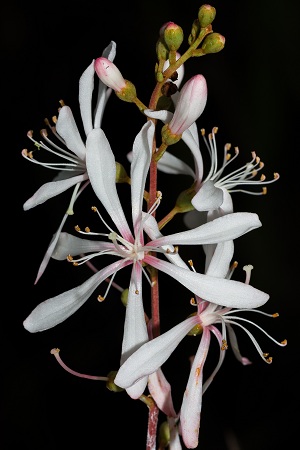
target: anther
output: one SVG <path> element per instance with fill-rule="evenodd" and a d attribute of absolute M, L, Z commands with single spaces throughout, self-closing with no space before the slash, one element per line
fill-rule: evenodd
<path fill-rule="evenodd" d="M 275 313 L 271 315 L 274 317 L 275 318 L 279 316 L 279 313 Z"/>
<path fill-rule="evenodd" d="M 99 295 L 98 295 L 97 299 L 99 302 L 103 302 L 105 299 L 103 296 Z"/>
<path fill-rule="evenodd" d="M 98 211 L 97 208 L 98 207 L 92 206 L 91 208 L 93 212 L 97 212 Z"/>
<path fill-rule="evenodd" d="M 73 262 L 73 257 L 69 254 L 67 257 L 67 259 L 69 262 Z"/>
<path fill-rule="evenodd" d="M 279 179 L 280 176 L 278 172 L 277 174 L 275 171 L 274 176 L 275 181 L 276 180 Z"/>
<path fill-rule="evenodd" d="M 260 178 L 260 181 L 265 181 L 266 177 L 263 173 Z"/>
<path fill-rule="evenodd" d="M 138 295 L 139 294 L 139 290 L 135 290 L 135 294 Z"/>
<path fill-rule="evenodd" d="M 89 227 L 85 227 L 85 231 L 86 233 L 90 233 L 90 228 Z"/>
<path fill-rule="evenodd" d="M 201 135 L 204 136 L 205 136 L 205 130 L 203 127 L 201 130 Z"/>
<path fill-rule="evenodd" d="M 283 339 L 285 340 L 281 341 L 282 346 L 283 345 L 287 345 L 287 339 Z"/>
<path fill-rule="evenodd" d="M 223 351 L 228 349 L 228 345 L 226 340 L 224 339 L 222 339 L 222 343 L 221 350 L 223 350 Z"/>
<path fill-rule="evenodd" d="M 197 306 L 197 303 L 194 297 L 193 296 L 190 300 L 190 304 L 194 306 Z"/>
<path fill-rule="evenodd" d="M 41 128 L 40 133 L 43 138 L 45 138 L 49 135 L 48 134 L 46 129 L 42 129 Z"/>
<path fill-rule="evenodd" d="M 218 131 L 218 127 L 213 127 L 212 132 L 214 134 L 216 134 Z"/>
<path fill-rule="evenodd" d="M 226 143 L 225 146 L 225 151 L 229 151 L 231 148 L 231 143 Z"/>
<path fill-rule="evenodd" d="M 60 100 L 59 102 L 62 107 L 66 105 L 65 104 L 63 100 Z"/>
<path fill-rule="evenodd" d="M 74 227 L 77 232 L 80 232 L 81 230 L 79 226 L 77 225 Z"/>
<path fill-rule="evenodd" d="M 267 187 L 263 187 L 262 192 L 263 195 L 266 195 L 267 193 Z"/>
<path fill-rule="evenodd" d="M 58 348 L 54 348 L 49 352 L 53 355 L 55 355 L 60 352 L 60 349 Z"/>

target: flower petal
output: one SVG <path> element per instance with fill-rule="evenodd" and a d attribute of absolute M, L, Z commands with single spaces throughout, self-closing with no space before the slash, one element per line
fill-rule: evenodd
<path fill-rule="evenodd" d="M 92 96 L 94 88 L 94 77 L 95 73 L 94 64 L 94 59 L 91 63 L 83 73 L 80 78 L 79 83 L 79 101 L 81 116 L 86 136 L 91 132 L 93 128 L 92 117 Z"/>
<path fill-rule="evenodd" d="M 56 130 L 59 135 L 63 138 L 67 147 L 76 155 L 83 161 L 85 161 L 86 149 L 78 129 L 70 107 L 64 105 L 60 110 L 57 121 L 56 126 Z"/>
<path fill-rule="evenodd" d="M 174 409 L 171 393 L 171 386 L 165 377 L 160 367 L 158 370 L 153 373 L 149 375 L 148 384 L 148 388 L 151 395 L 155 401 L 159 409 L 165 414 L 169 417 L 178 417 Z"/>
<path fill-rule="evenodd" d="M 200 425 L 200 418 L 202 403 L 202 391 L 203 369 L 210 343 L 210 331 L 206 328 L 204 328 L 200 343 L 192 365 L 188 382 L 186 387 L 180 412 L 180 419 L 182 438 L 187 448 L 196 448 L 198 444 L 198 440 Z"/>
<path fill-rule="evenodd" d="M 205 273 L 210 276 L 222 278 L 225 278 L 228 272 L 230 264 L 232 260 L 234 252 L 234 244 L 233 240 L 229 240 L 222 243 L 220 243 L 215 246 L 212 245 L 206 246 L 206 249 L 215 247 L 212 255 L 206 254 L 205 267 L 206 265 Z"/>
<path fill-rule="evenodd" d="M 114 156 L 109 143 L 102 129 L 98 128 L 93 130 L 87 137 L 87 150 L 86 161 L 88 173 L 93 189 L 123 237 L 129 242 L 133 242 L 133 238 L 121 205 L 118 195 L 116 185 L 116 164 Z"/>
<path fill-rule="evenodd" d="M 32 333 L 49 329 L 57 325 L 65 320 L 73 314 L 86 302 L 97 287 L 101 283 L 112 274 L 131 263 L 131 261 L 120 260 L 99 271 L 82 284 L 77 287 L 56 296 L 48 299 L 39 304 L 23 322 L 25 329 Z"/>
<path fill-rule="evenodd" d="M 252 230 L 261 226 L 262 225 L 257 214 L 242 212 L 240 213 L 234 213 L 225 215 L 191 230 L 188 230 L 159 238 L 148 243 L 147 245 L 160 247 L 160 246 L 169 244 L 180 245 L 190 244 L 191 245 L 210 244 L 222 242 L 228 240 L 235 239 Z"/>
<path fill-rule="evenodd" d="M 126 360 L 119 370 L 115 378 L 115 382 L 119 387 L 128 388 L 142 378 L 149 375 L 159 369 L 172 353 L 183 338 L 193 327 L 198 322 L 198 318 L 196 316 L 192 316 L 165 333 L 150 341 L 143 345 Z"/>
<path fill-rule="evenodd" d="M 215 186 L 215 184 L 211 180 L 207 180 L 201 187 L 195 195 L 191 201 L 192 204 L 196 210 L 201 211 L 207 211 L 219 208 L 223 201 L 223 190 Z"/>
<path fill-rule="evenodd" d="M 77 237 L 65 232 L 61 232 L 59 236 L 57 243 L 52 255 L 52 258 L 56 260 L 65 260 L 68 255 L 74 256 L 79 255 L 83 253 L 98 252 L 105 250 L 111 251 L 115 250 L 115 246 L 109 242 L 95 241 Z"/>
<path fill-rule="evenodd" d="M 170 152 L 166 151 L 160 159 L 157 164 L 158 169 L 162 172 L 169 174 L 177 174 L 190 175 L 193 179 L 195 178 L 195 174 L 191 167 L 189 166 L 183 161 L 172 154 Z"/>
<path fill-rule="evenodd" d="M 269 298 L 269 295 L 249 285 L 242 282 L 226 279 L 222 279 L 201 274 L 175 265 L 151 256 L 147 255 L 143 261 L 172 277 L 196 295 L 203 299 L 219 305 L 231 307 L 244 308 L 256 308 L 266 303 Z"/>
<path fill-rule="evenodd" d="M 137 234 L 142 212 L 143 200 L 146 180 L 150 165 L 155 127 L 152 121 L 147 121 L 134 140 L 132 153 L 131 174 L 131 191 L 132 213 L 133 224 L 135 229 L 135 234 Z"/>
<path fill-rule="evenodd" d="M 35 194 L 24 203 L 23 208 L 25 211 L 30 209 L 60 194 L 76 184 L 88 179 L 88 175 L 86 171 L 83 174 L 66 179 L 57 181 L 49 182 L 42 185 L 35 193 Z"/>

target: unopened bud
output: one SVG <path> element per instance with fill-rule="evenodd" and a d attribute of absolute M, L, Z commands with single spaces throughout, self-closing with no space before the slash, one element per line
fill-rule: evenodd
<path fill-rule="evenodd" d="M 177 104 L 172 118 L 168 126 L 170 133 L 174 135 L 180 135 L 192 125 L 199 117 L 202 113 L 205 107 L 207 99 L 207 85 L 204 76 L 199 74 L 194 76 L 185 83 L 181 89 Z"/>
<path fill-rule="evenodd" d="M 161 37 L 160 37 L 157 42 L 156 45 L 156 53 L 159 61 L 160 60 L 166 61 L 168 58 L 169 51 L 163 38 Z"/>
<path fill-rule="evenodd" d="M 225 44 L 225 37 L 218 33 L 211 33 L 206 36 L 203 43 L 201 48 L 205 54 L 216 53 L 220 51 L 224 48 Z"/>
<path fill-rule="evenodd" d="M 215 18 L 216 14 L 216 9 L 210 5 L 208 4 L 203 4 L 199 9 L 198 14 L 198 18 L 201 28 L 205 28 L 212 23 Z"/>
<path fill-rule="evenodd" d="M 98 76 L 103 83 L 110 88 L 114 90 L 117 96 L 121 99 L 128 102 L 133 102 L 136 98 L 136 90 L 134 85 L 129 81 L 124 79 L 121 73 L 115 64 L 106 58 L 101 57 L 96 59 L 94 64 L 95 70 Z"/>
<path fill-rule="evenodd" d="M 110 391 L 115 392 L 120 392 L 125 390 L 114 383 L 115 376 L 116 378 L 117 371 L 112 371 L 107 375 L 108 379 L 106 383 L 106 386 Z"/>
<path fill-rule="evenodd" d="M 163 36 L 165 42 L 170 51 L 177 51 L 181 44 L 182 44 L 184 36 L 182 28 L 178 25 L 173 22 L 167 22 L 162 28 L 161 26 L 160 32 L 161 36 Z"/>

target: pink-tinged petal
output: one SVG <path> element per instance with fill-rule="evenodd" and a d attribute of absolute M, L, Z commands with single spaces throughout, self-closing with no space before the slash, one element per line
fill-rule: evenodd
<path fill-rule="evenodd" d="M 71 178 L 66 179 L 58 181 L 49 182 L 42 185 L 35 193 L 35 194 L 24 203 L 23 208 L 25 211 L 30 209 L 64 192 L 71 187 L 88 179 L 88 175 L 86 171 L 84 174 L 78 175 Z"/>
<path fill-rule="evenodd" d="M 204 328 L 200 343 L 191 368 L 190 374 L 184 395 L 180 413 L 180 420 L 182 437 L 185 445 L 188 448 L 196 448 L 198 444 L 198 440 L 200 424 L 200 417 L 202 405 L 202 391 L 203 369 L 210 343 L 210 333 L 208 329 Z"/>
<path fill-rule="evenodd" d="M 210 179 L 203 184 L 199 190 L 195 195 L 191 201 L 192 204 L 196 210 L 201 211 L 207 211 L 219 208 L 223 201 L 223 190 L 217 187 L 216 188 L 214 184 Z"/>
<path fill-rule="evenodd" d="M 61 232 L 59 236 L 54 250 L 52 254 L 52 258 L 56 260 L 65 260 L 68 255 L 75 256 L 85 253 L 107 251 L 115 252 L 115 246 L 110 242 L 95 241 L 77 237 L 65 232 Z"/>
<path fill-rule="evenodd" d="M 160 159 L 157 164 L 158 169 L 163 172 L 169 174 L 177 174 L 190 175 L 193 179 L 195 178 L 195 174 L 191 167 L 189 166 L 183 161 L 172 154 L 170 152 L 166 151 Z"/>
<path fill-rule="evenodd" d="M 91 63 L 83 73 L 80 78 L 79 83 L 79 101 L 81 116 L 86 136 L 91 132 L 93 128 L 92 113 L 92 96 L 94 88 L 94 77 L 95 73 L 94 64 L 94 59 Z"/>
<path fill-rule="evenodd" d="M 88 174 L 93 188 L 96 194 L 120 232 L 125 239 L 130 242 L 133 242 L 133 237 L 129 227 L 117 193 L 116 182 L 116 164 L 114 156 L 109 143 L 102 129 L 98 128 L 93 130 L 87 137 L 87 149 L 86 162 Z"/>
<path fill-rule="evenodd" d="M 56 126 L 56 131 L 64 140 L 68 149 L 72 151 L 76 155 L 83 161 L 85 161 L 86 149 L 81 137 L 71 110 L 69 106 L 63 106 L 60 110 L 57 121 Z"/>
<path fill-rule="evenodd" d="M 123 77 L 117 66 L 108 59 L 104 57 L 100 57 L 95 60 L 95 70 L 98 76 L 103 83 L 117 92 L 121 91 L 126 85 L 125 79 Z"/>
<path fill-rule="evenodd" d="M 142 378 L 149 375 L 159 369 L 175 349 L 180 342 L 199 320 L 196 316 L 192 316 L 165 333 L 150 341 L 143 345 L 126 360 L 119 370 L 115 378 L 115 382 L 117 385 L 126 389 Z"/>
<path fill-rule="evenodd" d="M 220 243 L 215 246 L 210 247 L 215 247 L 212 255 L 209 258 L 206 252 L 206 265 L 205 274 L 214 277 L 225 278 L 228 272 L 234 253 L 234 244 L 233 240 Z"/>
<path fill-rule="evenodd" d="M 154 257 L 147 255 L 143 261 L 169 275 L 202 299 L 222 306 L 242 308 L 256 308 L 266 303 L 269 299 L 269 295 L 253 287 L 242 282 L 232 280 L 216 278 L 191 271 Z"/>
<path fill-rule="evenodd" d="M 82 284 L 77 287 L 44 301 L 37 306 L 25 320 L 23 323 L 25 329 L 32 333 L 49 329 L 57 325 L 65 320 L 73 314 L 86 302 L 97 287 L 108 277 L 122 268 L 132 263 L 131 261 L 120 260 L 99 271 Z"/>
<path fill-rule="evenodd" d="M 58 229 L 54 235 L 46 252 L 43 259 L 38 271 L 38 273 L 35 281 L 34 284 L 38 284 L 37 283 L 44 272 L 47 266 L 50 259 L 53 255 L 55 248 L 61 234 L 61 231 L 69 215 L 65 213 Z"/>
<path fill-rule="evenodd" d="M 138 233 L 138 229 L 141 218 L 143 203 L 143 198 L 146 180 L 150 165 L 155 128 L 155 127 L 152 121 L 147 121 L 136 137 L 133 144 L 131 170 L 131 192 L 132 214 L 133 223 L 136 235 Z"/>
<path fill-rule="evenodd" d="M 169 124 L 169 129 L 173 135 L 180 135 L 192 125 L 192 123 L 196 121 L 202 113 L 205 107 L 207 99 L 207 86 L 206 81 L 203 75 L 198 74 L 189 79 L 183 86 L 180 92 L 180 94 L 173 117 Z"/>
<path fill-rule="evenodd" d="M 147 245 L 158 247 L 164 245 L 170 244 L 179 245 L 198 245 L 219 243 L 228 240 L 235 239 L 252 230 L 261 226 L 262 224 L 259 219 L 257 214 L 242 212 L 240 213 L 232 213 L 216 219 L 208 223 L 206 223 L 194 229 L 181 232 L 159 238 L 150 242 Z"/>
<path fill-rule="evenodd" d="M 136 263 L 133 267 L 132 271 L 127 303 L 126 310 L 122 348 L 120 364 L 122 365 L 128 358 L 131 355 L 139 348 L 148 341 L 148 334 L 143 305 L 142 292 L 142 268 Z M 131 398 L 136 399 L 142 395 L 147 385 L 148 378 L 146 375 L 126 391 Z"/>
<path fill-rule="evenodd" d="M 174 409 L 171 393 L 171 386 L 165 377 L 160 367 L 157 371 L 149 375 L 148 384 L 148 388 L 151 395 L 156 403 L 158 407 L 166 416 L 171 417 L 178 417 Z"/>

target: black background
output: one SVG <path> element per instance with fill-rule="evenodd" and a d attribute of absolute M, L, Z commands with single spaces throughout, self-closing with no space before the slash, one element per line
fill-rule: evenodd
<path fill-rule="evenodd" d="M 1 11 L 2 77 L 2 241 L 4 245 L 2 257 L 2 416 L 1 449 L 49 450 L 56 448 L 145 448 L 147 409 L 141 401 L 133 401 L 124 393 L 115 394 L 106 389 L 104 383 L 76 378 L 62 370 L 50 354 L 51 347 L 59 347 L 65 363 L 80 372 L 103 375 L 118 368 L 125 311 L 115 293 L 100 305 L 96 300 L 99 289 L 81 309 L 64 323 L 43 333 L 31 334 L 23 329 L 22 322 L 38 303 L 84 281 L 89 274 L 88 270 L 52 261 L 38 284 L 33 285 L 39 264 L 65 210 L 70 194 L 62 195 L 27 212 L 22 209 L 23 204 L 51 174 L 28 163 L 21 156 L 21 149 L 31 147 L 25 133 L 33 128 L 36 138 L 45 118 L 55 116 L 62 98 L 78 118 L 78 80 L 84 70 L 113 39 L 117 45 L 116 63 L 125 78 L 133 82 L 142 101 L 146 104 L 154 84 L 155 46 L 160 26 L 172 20 L 183 28 L 186 39 L 201 3 L 189 0 L 177 5 L 167 1 L 130 1 L 120 4 L 86 0 L 82 2 L 34 3 L 9 1 Z M 299 148 L 297 110 L 299 103 L 299 36 L 297 18 L 299 7 L 295 0 L 283 2 L 219 1 L 212 2 L 218 12 L 212 28 L 226 37 L 226 44 L 222 53 L 188 61 L 185 78 L 202 72 L 208 83 L 208 103 L 198 123 L 200 128 L 220 127 L 217 137 L 220 148 L 227 141 L 240 148 L 239 166 L 249 160 L 251 151 L 255 150 L 264 162 L 267 177 L 278 171 L 281 179 L 269 187 L 268 195 L 259 197 L 234 194 L 235 211 L 258 212 L 263 226 L 236 241 L 236 258 L 239 262 L 236 278 L 243 277 L 242 265 L 253 264 L 251 284 L 271 295 L 264 311 L 281 314 L 277 320 L 262 318 L 259 323 L 277 340 L 288 339 L 288 346 L 281 349 L 256 330 L 255 334 L 262 348 L 274 357 L 270 366 L 262 361 L 248 337 L 241 330 L 238 334 L 242 353 L 253 361 L 252 366 L 242 367 L 228 350 L 223 366 L 203 398 L 199 450 L 277 450 L 291 447 L 297 437 L 299 420 L 298 367 L 299 292 L 298 287 L 298 200 L 297 167 Z M 128 167 L 126 156 L 143 121 L 135 107 L 121 102 L 112 96 L 104 117 L 103 126 L 118 160 Z M 175 407 L 179 408 L 188 373 L 188 357 L 197 347 L 198 339 L 186 338 L 163 370 L 173 387 Z M 162 330 L 167 330 L 190 313 L 187 292 L 163 275 L 160 283 L 168 283 L 163 292 Z M 168 193 L 180 190 L 189 180 L 176 184 L 172 176 L 159 176 L 158 186 L 164 194 L 161 212 L 169 210 Z M 217 346 L 211 349 L 206 367 L 207 374 L 217 360 Z M 84 211 L 84 220 L 90 221 L 90 204 L 78 201 L 78 211 Z M 169 233 L 183 225 L 180 216 L 164 230 Z M 130 188 L 123 186 L 121 196 L 127 197 Z M 127 275 L 115 281 L 126 283 Z M 78 222 L 77 216 L 68 223 Z"/>

